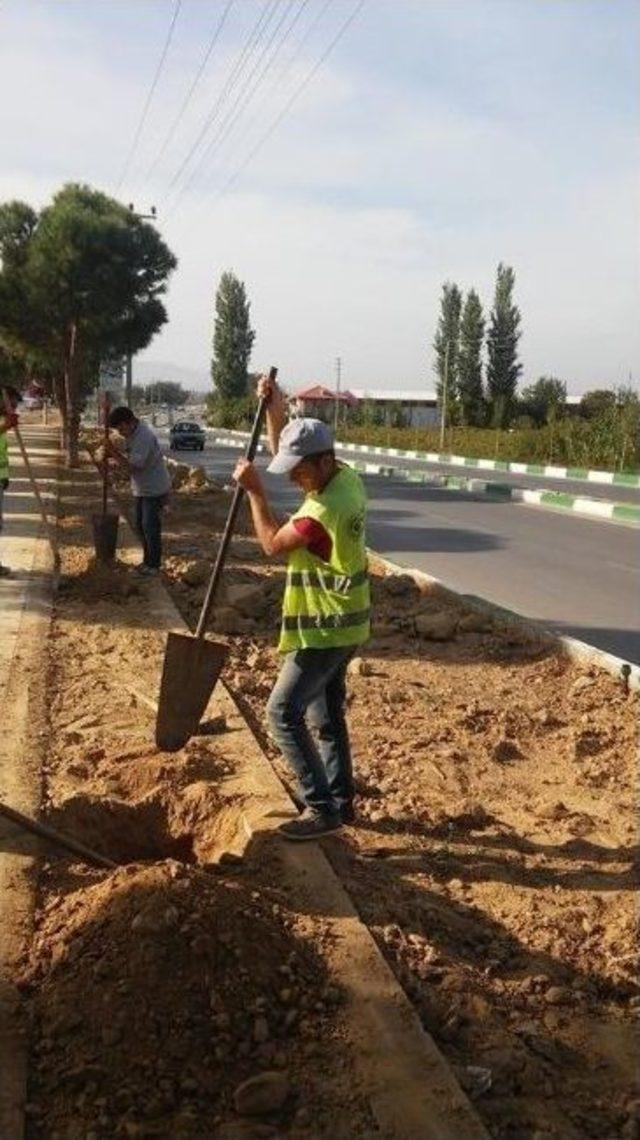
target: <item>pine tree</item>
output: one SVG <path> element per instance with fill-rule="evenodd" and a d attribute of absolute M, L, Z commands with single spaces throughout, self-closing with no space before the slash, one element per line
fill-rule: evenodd
<path fill-rule="evenodd" d="M 433 344 L 436 354 L 434 368 L 437 378 L 437 396 L 440 407 L 444 396 L 445 376 L 446 370 L 446 390 L 447 420 L 454 419 L 458 396 L 458 362 L 462 295 L 457 285 L 446 281 L 442 287 L 441 304 L 441 311 L 435 338 Z"/>
<path fill-rule="evenodd" d="M 520 311 L 513 301 L 513 289 L 515 281 L 515 274 L 512 268 L 500 263 L 497 272 L 494 302 L 487 339 L 488 360 L 487 369 L 487 384 L 493 424 L 496 428 L 508 426 L 513 414 L 518 380 L 523 367 L 518 358 L 518 342 L 520 338 Z"/>
<path fill-rule="evenodd" d="M 243 398 L 248 394 L 248 368 L 255 334 L 250 325 L 250 305 L 246 297 L 245 285 L 231 272 L 227 271 L 222 274 L 215 298 L 215 319 L 211 373 L 216 395 L 222 400 Z"/>
<path fill-rule="evenodd" d="M 482 373 L 482 351 L 485 327 L 481 301 L 476 291 L 472 288 L 466 297 L 460 324 L 460 341 L 458 361 L 458 394 L 462 421 L 465 425 L 478 426 L 483 425 L 485 409 Z"/>

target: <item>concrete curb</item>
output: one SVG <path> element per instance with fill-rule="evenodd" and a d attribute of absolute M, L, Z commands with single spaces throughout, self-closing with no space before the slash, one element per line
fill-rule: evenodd
<path fill-rule="evenodd" d="M 418 470 L 402 469 L 355 461 L 353 466 L 364 473 L 399 478 L 405 481 L 446 489 L 481 494 L 497 499 L 533 505 L 632 524 L 640 525 L 640 505 L 622 504 L 573 495 L 548 489 L 530 489 L 514 487 L 508 484 L 463 477 L 429 475 Z"/>
<path fill-rule="evenodd" d="M 623 486 L 629 488 L 640 488 L 640 474 L 628 472 L 613 472 L 605 470 L 578 468 L 467 457 L 448 453 L 425 452 L 416 450 L 384 447 L 338 441 L 336 446 L 343 451 L 358 452 L 396 458 L 407 458 L 421 460 L 427 463 L 472 468 L 479 470 L 501 471 L 557 479 L 567 479 L 592 483 Z M 229 430 L 229 434 L 238 437 L 246 436 L 249 434 Z"/>
<path fill-rule="evenodd" d="M 530 618 L 474 595 L 462 594 L 426 572 L 391 561 L 369 549 L 369 556 L 375 566 L 383 568 L 390 575 L 410 575 L 416 583 L 425 587 L 427 591 L 448 601 L 453 601 L 509 624 L 524 627 L 530 635 L 558 646 L 563 654 L 572 660 L 585 665 L 595 665 L 621 681 L 631 690 L 640 692 L 640 664 L 628 662 L 596 647 L 538 624 Z"/>

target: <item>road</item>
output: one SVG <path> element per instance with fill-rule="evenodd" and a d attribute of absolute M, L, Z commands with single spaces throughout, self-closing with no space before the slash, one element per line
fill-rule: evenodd
<path fill-rule="evenodd" d="M 465 493 L 433 488 L 392 478 L 365 476 L 369 498 L 368 544 L 389 559 L 426 571 L 461 593 L 480 596 L 635 663 L 640 663 L 640 533 L 634 528 Z M 172 452 L 187 462 L 201 463 L 214 477 L 228 481 L 239 452 L 208 445 L 203 453 Z M 297 492 L 281 478 L 265 476 L 272 503 L 286 512 L 299 502 Z"/>
<path fill-rule="evenodd" d="M 404 469 L 417 469 L 435 475 L 445 475 L 479 479 L 524 488 L 559 490 L 570 494 L 608 501 L 640 504 L 640 488 L 634 488 L 538 475 L 524 475 L 512 472 L 496 471 L 450 464 L 434 463 L 427 464 L 423 461 L 402 457 L 384 456 L 371 452 L 355 452 L 343 451 L 345 460 L 354 459 L 364 462 Z M 225 431 L 216 430 L 210 434 L 225 435 Z"/>

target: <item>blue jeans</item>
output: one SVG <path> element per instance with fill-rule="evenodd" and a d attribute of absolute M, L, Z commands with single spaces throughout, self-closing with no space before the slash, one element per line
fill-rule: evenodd
<path fill-rule="evenodd" d="M 351 755 L 345 714 L 347 666 L 355 651 L 355 646 L 327 649 L 300 649 L 286 654 L 280 673 L 267 705 L 267 716 L 271 732 L 286 759 L 297 775 L 305 804 L 315 811 L 333 815 L 354 798 L 354 787 Z M 316 730 L 317 744 L 312 738 L 310 727 Z"/>
<path fill-rule="evenodd" d="M 136 496 L 135 501 L 135 528 L 142 541 L 143 549 L 143 560 L 145 565 L 155 569 L 160 569 L 162 551 L 161 546 L 162 520 L 162 510 L 168 500 L 168 494 L 158 496 Z"/>

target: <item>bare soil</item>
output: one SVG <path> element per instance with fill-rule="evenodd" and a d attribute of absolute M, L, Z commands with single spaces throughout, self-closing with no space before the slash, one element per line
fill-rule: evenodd
<path fill-rule="evenodd" d="M 429 1030 L 450 1061 L 493 1138 L 629 1140 L 640 1135 L 634 1019 L 639 1003 L 635 924 L 637 699 L 604 672 L 579 668 L 525 632 L 421 593 L 410 580 L 374 578 L 375 636 L 351 669 L 349 711 L 359 792 L 357 824 L 325 842 L 326 853 Z M 33 1025 L 28 1140 L 106 1140 L 111 1137 L 209 1137 L 374 1138 L 375 1126 L 351 1079 L 339 989 L 323 964 L 321 919 L 294 913 L 278 890 L 277 864 L 229 858 L 238 847 L 238 794 L 221 737 L 198 737 L 173 757 L 161 753 L 151 744 L 150 717 L 135 690 L 154 691 L 163 651 L 144 584 L 123 564 L 107 571 L 94 565 L 86 521 L 92 481 L 81 473 L 64 487 L 60 525 L 64 575 L 50 638 L 44 798 L 52 820 L 127 865 L 109 874 L 51 858 L 41 879 L 38 936 L 22 976 Z M 284 568 L 264 561 L 244 521 L 213 625 L 231 648 L 226 680 L 283 780 L 290 778 L 264 731 L 264 704 L 278 669 L 274 641 Z M 228 500 L 221 490 L 182 486 L 166 516 L 166 582 L 188 623 L 196 618 Z M 271 1072 L 273 1111 L 254 1115 L 238 1112 L 233 1093 L 245 1078 Z"/>

